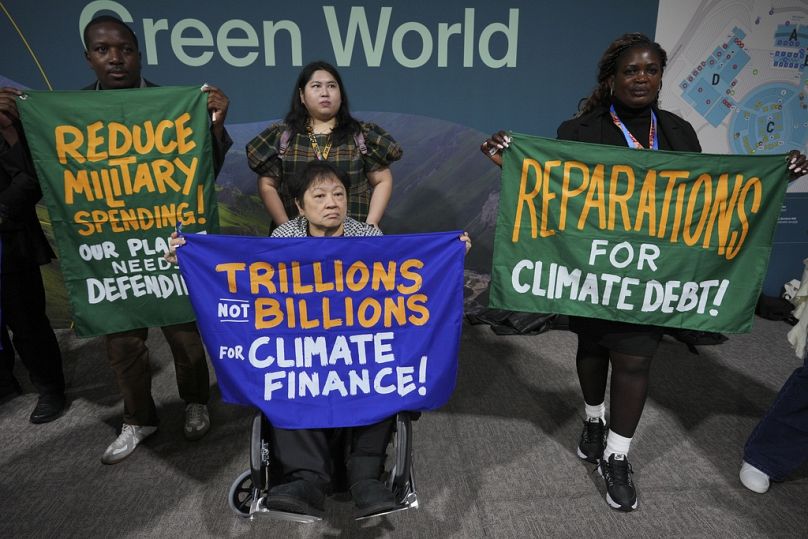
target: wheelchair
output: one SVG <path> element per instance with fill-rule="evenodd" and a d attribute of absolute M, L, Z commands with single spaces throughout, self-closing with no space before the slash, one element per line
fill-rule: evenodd
<path fill-rule="evenodd" d="M 323 519 L 319 516 L 287 512 L 268 509 L 264 502 L 270 488 L 276 484 L 277 480 L 273 481 L 273 477 L 279 477 L 280 473 L 274 459 L 270 434 L 272 426 L 262 412 L 254 414 L 251 424 L 250 447 L 250 468 L 239 475 L 231 485 L 228 495 L 229 506 L 238 517 L 253 519 L 257 515 L 274 519 L 303 523 L 311 523 Z M 419 507 L 414 478 L 412 421 L 416 420 L 420 414 L 408 412 L 399 412 L 395 417 L 394 428 L 388 448 L 383 480 L 393 493 L 399 506 L 394 510 L 363 516 L 355 520 L 361 520 L 399 511 Z"/>

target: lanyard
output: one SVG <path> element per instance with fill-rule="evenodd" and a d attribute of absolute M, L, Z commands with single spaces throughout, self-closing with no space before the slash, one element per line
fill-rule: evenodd
<path fill-rule="evenodd" d="M 635 149 L 645 149 L 645 147 L 634 137 L 620 120 L 615 111 L 614 105 L 610 105 L 610 114 L 613 122 L 622 132 L 629 147 Z M 659 149 L 658 148 L 657 119 L 652 109 L 651 112 L 651 120 L 649 134 L 648 148 L 655 150 Z"/>
<path fill-rule="evenodd" d="M 326 160 L 329 154 L 329 152 L 332 146 L 332 134 L 329 134 L 327 140 L 325 147 L 321 150 L 318 144 L 314 133 L 312 128 L 310 124 L 307 127 L 307 134 L 310 141 L 311 146 L 315 153 L 317 160 Z"/>

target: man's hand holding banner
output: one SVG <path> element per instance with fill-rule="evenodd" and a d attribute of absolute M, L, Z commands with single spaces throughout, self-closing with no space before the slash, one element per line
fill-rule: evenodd
<path fill-rule="evenodd" d="M 305 238 L 297 239 L 188 235 L 178 254 L 181 272 L 187 284 L 199 327 L 214 366 L 223 398 L 230 402 L 253 405 L 261 409 L 274 425 L 283 428 L 323 428 L 373 424 L 400 411 L 435 409 L 446 402 L 454 389 L 463 306 L 463 267 L 465 248 L 458 232 L 361 238 Z"/>
<path fill-rule="evenodd" d="M 491 307 L 530 312 L 549 312 L 645 324 L 734 333 L 748 331 L 769 258 L 772 236 L 787 185 L 785 156 L 737 156 L 639 150 L 515 135 L 504 155 L 501 196 L 496 231 L 491 294 Z"/>
<path fill-rule="evenodd" d="M 170 325 L 193 320 L 186 288 L 176 269 L 161 258 L 167 247 L 167 239 L 179 219 L 188 231 L 219 231 L 206 95 L 196 87 L 176 88 L 144 88 L 111 91 L 29 92 L 17 104 L 51 218 L 78 335 L 89 336 L 145 327 Z"/>

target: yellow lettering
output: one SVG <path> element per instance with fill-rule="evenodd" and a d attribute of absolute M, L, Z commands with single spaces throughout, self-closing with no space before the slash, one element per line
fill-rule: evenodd
<path fill-rule="evenodd" d="M 707 174 L 702 174 L 697 179 L 691 189 L 688 201 L 687 210 L 685 218 L 683 234 L 683 239 L 686 245 L 693 246 L 697 243 L 703 232 L 708 218 L 710 214 L 710 207 L 712 203 L 712 178 Z M 695 233 L 692 229 L 693 225 L 693 217 L 697 212 L 701 214 L 696 227 Z M 699 194 L 700 189 L 704 190 L 703 202 L 699 205 Z"/>
<path fill-rule="evenodd" d="M 235 262 L 233 263 L 226 263 L 218 264 L 215 268 L 215 272 L 227 272 L 228 291 L 231 293 L 236 293 L 237 291 L 236 273 L 245 270 L 247 264 Z"/>
<path fill-rule="evenodd" d="M 643 183 L 640 194 L 639 199 L 636 220 L 634 230 L 639 231 L 643 226 L 646 215 L 648 218 L 648 233 L 651 237 L 656 235 L 656 170 L 649 170 Z"/>
<path fill-rule="evenodd" d="M 154 135 L 154 128 L 151 120 L 144 121 L 143 128 L 139 125 L 135 125 L 132 130 L 132 137 L 135 150 L 138 154 L 144 155 L 151 152 L 155 144 Z"/>
<path fill-rule="evenodd" d="M 95 200 L 89 182 L 87 170 L 79 170 L 75 175 L 70 169 L 64 169 L 64 196 L 65 204 L 70 205 L 74 204 L 74 194 L 83 194 L 87 201 L 91 201 Z"/>
<path fill-rule="evenodd" d="M 280 308 L 280 303 L 275 298 L 257 298 L 255 301 L 255 329 L 267 329 L 275 327 L 282 323 L 284 318 L 283 313 Z M 289 327 L 293 327 L 292 323 Z"/>
<path fill-rule="evenodd" d="M 313 285 L 304 285 L 303 280 L 301 276 L 300 265 L 299 261 L 292 261 L 291 264 L 292 275 L 293 293 L 296 294 L 305 294 L 312 293 L 314 289 Z M 301 327 L 304 327 L 303 317 L 305 316 L 301 313 Z"/>
<path fill-rule="evenodd" d="M 751 189 L 753 197 L 751 208 L 749 209 L 750 213 L 757 213 L 760 207 L 762 196 L 762 185 L 758 177 L 751 177 L 744 186 L 741 192 L 738 207 L 738 216 L 741 226 L 741 232 L 736 244 L 729 247 L 726 256 L 727 261 L 733 259 L 740 251 L 749 231 L 749 225 L 746 213 L 746 199 Z"/>
<path fill-rule="evenodd" d="M 82 133 L 79 129 L 69 125 L 56 126 L 54 134 L 57 154 L 60 164 L 67 164 L 67 157 L 68 155 L 78 163 L 85 163 L 85 157 L 78 151 L 84 142 L 84 138 Z M 72 140 L 67 140 L 68 136 L 72 137 Z"/>
<path fill-rule="evenodd" d="M 613 165 L 611 173 L 609 191 L 609 215 L 607 228 L 614 231 L 616 218 L 616 207 L 619 203 L 620 206 L 624 229 L 631 230 L 630 219 L 627 203 L 634 193 L 634 185 L 635 181 L 633 168 L 626 165 Z M 619 178 L 621 174 L 626 176 L 626 188 L 622 195 L 616 192 L 620 183 Z"/>
<path fill-rule="evenodd" d="M 396 265 L 395 261 L 389 261 L 386 270 L 382 262 L 376 260 L 373 264 L 371 287 L 373 291 L 378 291 L 383 284 L 385 290 L 390 291 L 395 288 Z"/>
<path fill-rule="evenodd" d="M 368 266 L 363 261 L 357 261 L 349 267 L 346 273 L 346 284 L 349 290 L 356 292 L 360 291 L 366 287 L 370 279 Z"/>
<path fill-rule="evenodd" d="M 104 125 L 102 121 L 97 121 L 87 126 L 87 159 L 91 162 L 95 162 L 107 159 L 108 155 L 107 152 L 98 152 L 98 147 L 104 144 L 104 138 L 97 133 L 102 129 Z"/>
<path fill-rule="evenodd" d="M 585 164 L 575 161 L 568 161 L 564 163 L 564 169 L 562 183 L 562 189 L 560 207 L 558 228 L 565 231 L 567 212 L 567 205 L 570 199 L 578 195 L 587 189 L 589 182 L 589 169 Z M 572 168 L 576 168 L 580 171 L 582 179 L 578 187 L 570 190 L 570 173 Z"/>
<path fill-rule="evenodd" d="M 155 147 L 160 153 L 167 154 L 174 152 L 177 146 L 177 142 L 174 140 L 169 138 L 169 142 L 164 142 L 165 132 L 173 127 L 174 123 L 169 120 L 161 120 L 156 127 L 154 136 L 155 142 Z"/>
<path fill-rule="evenodd" d="M 257 262 L 250 264 L 249 271 L 250 290 L 253 295 L 259 294 L 262 286 L 269 294 L 276 294 L 275 286 L 271 280 L 274 275 L 274 269 L 272 265 L 266 262 Z M 241 264 L 243 270 L 244 264 Z"/>
<path fill-rule="evenodd" d="M 117 122 L 110 122 L 108 125 L 108 152 L 110 157 L 121 156 L 129 152 L 132 146 L 132 135 L 127 126 Z M 119 138 L 121 139 L 119 143 Z"/>
<path fill-rule="evenodd" d="M 519 195 L 517 202 L 512 239 L 513 244 L 518 242 L 521 226 L 523 206 L 527 204 L 530 213 L 531 223 L 531 238 L 537 238 L 537 218 L 535 206 L 532 200 L 539 194 L 540 182 L 539 175 L 541 170 L 541 166 L 537 161 L 530 159 L 525 159 L 523 162 L 521 178 L 520 182 Z M 533 171 L 534 185 L 530 192 L 526 191 L 528 176 L 531 170 Z"/>
<path fill-rule="evenodd" d="M 414 313 L 408 317 L 409 322 L 416 326 L 423 326 L 429 321 L 430 315 L 428 308 L 426 307 L 427 297 L 425 294 L 417 294 L 407 297 L 407 308 Z"/>
<path fill-rule="evenodd" d="M 412 281 L 412 284 L 407 286 L 400 282 L 396 289 L 398 292 L 405 295 L 413 293 L 421 289 L 422 283 L 422 278 L 418 271 L 424 267 L 424 263 L 418 259 L 407 259 L 399 266 L 399 271 L 402 278 Z"/>
<path fill-rule="evenodd" d="M 598 226 L 602 231 L 606 226 L 606 212 L 604 196 L 605 189 L 604 182 L 604 165 L 598 163 L 592 173 L 588 191 L 585 200 L 577 225 L 578 230 L 583 229 L 588 217 L 589 211 L 594 208 L 598 210 Z"/>
<path fill-rule="evenodd" d="M 546 237 L 555 234 L 555 231 L 547 228 L 549 213 L 549 203 L 552 199 L 556 198 L 556 194 L 550 192 L 551 169 L 560 166 L 561 162 L 559 161 L 545 161 L 542 186 L 542 209 L 540 235 L 542 237 Z"/>
<path fill-rule="evenodd" d="M 190 113 L 186 112 L 179 116 L 175 121 L 176 134 L 178 146 L 177 145 L 178 153 L 185 154 L 192 150 L 196 147 L 196 142 L 192 140 L 188 140 L 193 134 L 193 129 L 184 124 L 191 119 Z"/>

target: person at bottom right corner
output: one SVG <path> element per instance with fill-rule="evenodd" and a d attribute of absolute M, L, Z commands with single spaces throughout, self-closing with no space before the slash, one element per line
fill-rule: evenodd
<path fill-rule="evenodd" d="M 805 357 L 803 365 L 794 371 L 780 390 L 770 408 L 752 432 L 745 445 L 743 461 L 739 476 L 743 485 L 751 491 L 762 494 L 768 491 L 771 481 L 782 481 L 802 464 L 808 461 L 808 356 Z"/>

